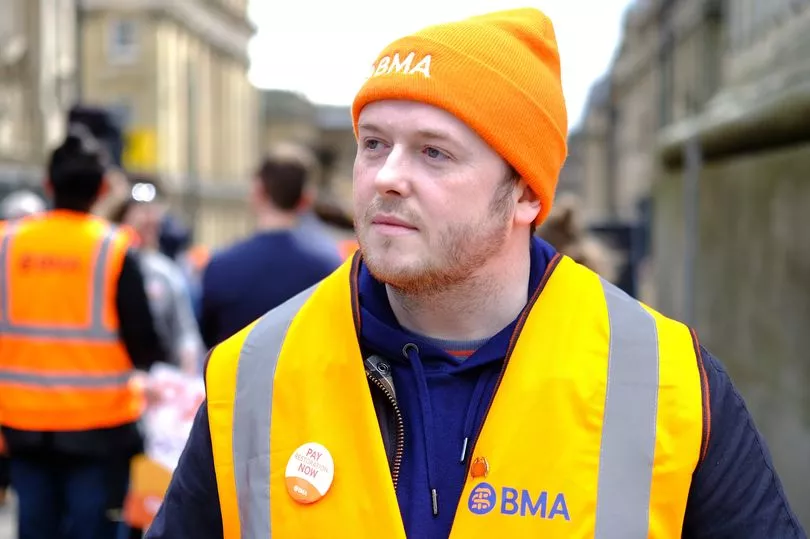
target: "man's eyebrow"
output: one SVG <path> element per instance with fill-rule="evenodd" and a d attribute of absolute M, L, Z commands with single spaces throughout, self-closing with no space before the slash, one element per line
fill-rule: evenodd
<path fill-rule="evenodd" d="M 373 124 L 367 123 L 359 123 L 358 126 L 358 130 L 363 130 L 370 131 L 378 133 L 382 133 L 382 129 Z"/>
<path fill-rule="evenodd" d="M 433 129 L 427 128 L 416 130 L 416 134 L 424 138 L 427 138 L 441 140 L 453 141 L 453 137 L 447 132 L 440 130 Z"/>
<path fill-rule="evenodd" d="M 445 142 L 450 143 L 457 143 L 456 139 L 448 132 L 440 129 L 432 128 L 420 128 L 412 132 L 410 136 L 419 138 Z M 358 126 L 358 131 L 362 130 L 368 132 L 375 134 L 383 134 L 385 131 L 377 125 L 369 123 L 360 123 Z"/>

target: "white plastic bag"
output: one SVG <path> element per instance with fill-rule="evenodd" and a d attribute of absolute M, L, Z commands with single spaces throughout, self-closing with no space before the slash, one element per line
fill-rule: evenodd
<path fill-rule="evenodd" d="M 173 471 L 176 467 L 189 435 L 197 411 L 205 396 L 204 380 L 201 376 L 191 377 L 172 365 L 160 363 L 153 366 L 148 375 L 147 382 L 150 392 L 157 397 L 150 400 L 142 420 L 145 437 L 145 453 L 147 457 Z"/>

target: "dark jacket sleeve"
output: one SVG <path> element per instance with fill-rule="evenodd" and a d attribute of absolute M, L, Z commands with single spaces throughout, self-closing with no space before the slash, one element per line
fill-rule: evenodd
<path fill-rule="evenodd" d="M 144 539 L 174 539 L 187 537 L 197 539 L 223 539 L 223 525 L 218 495 L 206 401 L 199 408 L 189 437 L 161 506 Z"/>
<path fill-rule="evenodd" d="M 701 347 L 701 353 L 709 391 L 710 429 L 705 455 L 695 471 L 686 509 L 683 539 L 806 539 L 806 535 L 789 505 L 765 443 L 742 399 L 721 363 Z"/>
<path fill-rule="evenodd" d="M 131 360 L 137 369 L 148 370 L 156 362 L 168 362 L 168 356 L 155 328 L 155 324 L 146 293 L 145 283 L 137 251 L 130 249 L 125 255 L 117 287 L 116 305 L 119 318 L 120 335 Z"/>

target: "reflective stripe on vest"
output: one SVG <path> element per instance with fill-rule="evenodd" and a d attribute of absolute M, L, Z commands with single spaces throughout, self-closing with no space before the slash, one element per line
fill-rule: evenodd
<path fill-rule="evenodd" d="M 270 436 L 265 434 L 270 432 L 273 393 L 271 384 L 267 384 L 268 391 L 261 391 L 266 386 L 249 383 L 251 379 L 273 380 L 279 355 L 287 329 L 299 310 L 311 296 L 316 287 L 312 286 L 258 320 L 245 341 L 237 377 L 237 389 L 234 408 L 233 452 L 239 515 L 242 526 L 242 538 L 263 538 L 270 529 Z M 262 459 L 243 460 L 242 456 L 252 455 L 267 455 Z M 262 360 L 257 361 L 253 354 L 261 354 Z"/>
<path fill-rule="evenodd" d="M 607 281 L 600 279 L 604 291 L 611 334 L 602 439 L 600 454 L 596 517 L 595 539 L 611 539 L 647 537 L 649 526 L 649 508 L 656 435 L 656 416 L 658 401 L 659 360 L 657 330 L 654 318 L 636 301 Z"/>
<path fill-rule="evenodd" d="M 17 228 L 16 223 L 11 223 L 4 231 L 0 245 L 0 333 L 4 336 L 40 339 L 52 341 L 80 341 L 109 343 L 119 340 L 118 332 L 107 329 L 104 323 L 105 289 L 111 246 L 116 237 L 116 230 L 109 226 L 100 243 L 92 272 L 91 294 L 88 300 L 90 304 L 91 321 L 88 327 L 50 327 L 41 324 L 37 325 L 17 324 L 9 321 L 9 302 L 8 255 Z M 102 389 L 120 387 L 125 387 L 130 383 L 132 372 L 112 375 L 79 375 L 32 373 L 26 373 L 0 367 L 0 382 L 18 383 L 45 388 L 61 387 L 70 388 Z"/>
<path fill-rule="evenodd" d="M 656 417 L 658 402 L 659 364 L 658 336 L 654 317 L 637 302 L 609 283 L 600 281 L 606 302 L 611 335 L 608 358 L 608 370 L 598 474 L 595 532 L 594 539 L 622 539 L 648 537 L 651 489 L 656 441 Z M 315 291 L 314 286 L 263 317 L 247 331 L 238 362 L 233 410 L 232 455 L 240 532 L 226 530 L 225 539 L 236 537 L 255 539 L 267 537 L 271 528 L 270 439 L 273 396 L 273 383 L 255 383 L 274 380 L 278 360 L 288 330 L 295 317 Z M 340 473 L 340 463 L 336 462 L 336 474 Z M 217 382 L 209 379 L 209 385 Z"/>
<path fill-rule="evenodd" d="M 93 271 L 91 295 L 88 299 L 92 315 L 90 327 L 86 328 L 80 328 L 50 327 L 41 325 L 33 326 L 11 323 L 7 317 L 9 300 L 7 271 L 9 247 L 17 227 L 12 223 L 6 231 L 0 244 L 0 333 L 11 336 L 21 336 L 52 339 L 57 340 L 62 339 L 96 341 L 115 341 L 119 338 L 118 334 L 105 328 L 103 317 L 105 299 L 104 295 L 110 247 L 116 236 L 115 228 L 109 227 L 100 244 Z"/>

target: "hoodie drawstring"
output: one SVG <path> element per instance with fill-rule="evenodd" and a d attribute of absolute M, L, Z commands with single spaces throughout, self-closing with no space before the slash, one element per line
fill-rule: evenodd
<path fill-rule="evenodd" d="M 470 399 L 469 403 L 463 431 L 464 435 L 460 459 L 460 463 L 464 464 L 468 456 L 468 452 L 471 448 L 469 445 L 473 435 L 473 431 L 480 406 L 481 406 L 482 396 L 491 376 L 481 375 L 478 379 Z"/>
<path fill-rule="evenodd" d="M 417 379 L 417 388 L 421 411 L 427 466 L 427 477 L 431 500 L 432 511 L 434 517 L 438 515 L 438 493 L 433 481 L 437 474 L 434 469 L 435 465 L 433 446 L 433 416 L 426 376 L 419 354 L 419 349 L 414 343 L 408 343 L 402 348 L 403 355 L 409 360 Z"/>
<path fill-rule="evenodd" d="M 434 427 L 432 407 L 427 380 L 417 344 L 409 343 L 403 347 L 402 352 L 405 357 L 410 363 L 416 377 L 418 397 L 421 410 L 427 469 L 427 479 L 432 509 L 434 517 L 439 514 L 438 497 L 438 491 L 433 481 L 437 477 L 434 448 Z M 460 458 L 460 463 L 465 464 L 467 459 L 474 428 L 482 402 L 482 396 L 492 376 L 499 376 L 498 371 L 490 375 L 480 375 L 471 396 L 464 425 L 462 447 Z"/>

